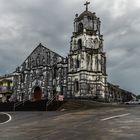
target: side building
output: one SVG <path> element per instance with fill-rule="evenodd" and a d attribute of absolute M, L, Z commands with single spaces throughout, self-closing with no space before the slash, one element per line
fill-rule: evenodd
<path fill-rule="evenodd" d="M 12 74 L 7 74 L 9 75 L 0 76 L 0 102 L 9 102 L 9 100 L 11 96 L 13 93 L 13 87 L 14 89 L 13 85 L 14 75 Z"/>
<path fill-rule="evenodd" d="M 131 92 L 125 90 L 120 88 L 118 85 L 114 85 L 110 83 L 107 83 L 107 88 L 106 101 L 109 102 L 126 102 L 132 100 L 136 100 L 136 95 Z"/>

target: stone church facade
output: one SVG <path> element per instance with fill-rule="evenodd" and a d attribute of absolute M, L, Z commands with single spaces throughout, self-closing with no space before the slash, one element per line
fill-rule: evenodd
<path fill-rule="evenodd" d="M 132 93 L 123 90 L 112 84 L 107 83 L 106 64 L 106 55 L 104 51 L 103 44 L 103 36 L 100 30 L 101 23 L 100 18 L 97 17 L 95 13 L 93 13 L 88 10 L 88 6 L 89 2 L 85 2 L 86 10 L 82 13 L 80 15 L 76 14 L 74 21 L 74 30 L 71 39 L 69 55 L 65 58 L 43 46 L 41 43 L 35 49 L 19 67 L 15 71 L 12 75 L 13 77 L 13 93 L 10 100 L 16 100 L 20 101 L 25 100 L 32 100 L 51 99 L 58 95 L 62 95 L 66 98 L 83 98 L 98 99 L 104 101 L 123 101 L 123 97 L 127 98 L 127 94 L 132 95 Z"/>
<path fill-rule="evenodd" d="M 58 91 L 58 94 L 66 94 L 67 90 L 67 84 L 66 86 L 67 78 L 67 62 L 66 58 L 63 57 L 54 52 L 53 52 L 45 47 L 41 44 L 40 43 L 37 47 L 29 56 L 23 63 L 20 67 L 18 67 L 14 73 L 14 93 L 12 97 L 14 99 L 21 101 L 24 99 L 30 100 L 34 100 L 34 98 L 42 98 L 40 99 L 52 98 Z M 40 91 L 41 95 L 35 95 L 33 95 L 37 93 L 38 94 Z M 42 96 L 40 97 L 34 97 L 36 96 Z"/>

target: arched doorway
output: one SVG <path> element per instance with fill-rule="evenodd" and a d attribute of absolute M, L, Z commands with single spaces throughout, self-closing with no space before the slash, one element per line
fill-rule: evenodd
<path fill-rule="evenodd" d="M 42 91 L 40 87 L 38 86 L 36 87 L 35 87 L 33 95 L 34 97 L 35 102 L 36 101 L 40 101 L 42 97 Z"/>

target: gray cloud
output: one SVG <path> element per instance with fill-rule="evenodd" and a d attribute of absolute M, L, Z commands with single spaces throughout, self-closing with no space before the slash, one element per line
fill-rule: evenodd
<path fill-rule="evenodd" d="M 21 64 L 37 45 L 41 42 L 45 46 L 54 51 L 64 56 L 66 56 L 69 50 L 70 40 L 73 30 L 73 20 L 76 13 L 80 14 L 84 10 L 83 1 L 79 0 L 73 0 L 69 1 L 63 0 L 14 0 L 11 1 L 7 0 L 0 0 L 0 66 L 0 74 L 8 73 L 14 71 L 16 67 Z M 140 34 L 140 19 L 139 15 L 140 11 L 137 0 L 106 0 L 108 1 L 100 0 L 91 1 L 90 10 L 96 12 L 97 16 L 101 17 L 102 25 L 102 30 L 104 37 L 104 47 L 107 54 L 107 67 L 108 79 L 115 84 L 117 84 L 126 89 L 132 91 L 136 93 L 140 93 L 140 85 L 139 87 L 140 79 L 140 61 L 139 63 L 140 55 L 140 46 L 139 48 L 140 40 L 139 38 Z"/>

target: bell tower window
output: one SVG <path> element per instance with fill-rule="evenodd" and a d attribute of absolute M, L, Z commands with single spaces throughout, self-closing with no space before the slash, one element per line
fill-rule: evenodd
<path fill-rule="evenodd" d="M 83 32 L 83 25 L 84 24 L 80 23 L 78 25 L 78 32 Z"/>
<path fill-rule="evenodd" d="M 79 68 L 80 66 L 80 62 L 77 58 L 76 63 L 76 68 Z"/>
<path fill-rule="evenodd" d="M 73 64 L 74 62 L 72 57 L 70 60 L 70 68 L 73 68 Z"/>
<path fill-rule="evenodd" d="M 78 42 L 78 49 L 82 49 L 82 39 L 79 39 Z"/>

